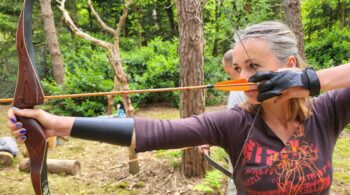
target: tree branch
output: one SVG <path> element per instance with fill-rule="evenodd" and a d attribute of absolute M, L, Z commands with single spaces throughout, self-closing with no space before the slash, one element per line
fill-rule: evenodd
<path fill-rule="evenodd" d="M 93 16 L 97 19 L 98 23 L 101 25 L 102 29 L 108 33 L 109 33 L 113 35 L 115 32 L 115 30 L 107 25 L 106 24 L 100 17 L 99 15 L 94 8 L 91 1 L 92 0 L 88 0 L 88 6 L 92 12 Z"/>
<path fill-rule="evenodd" d="M 74 32 L 75 35 L 84 39 L 90 42 L 100 46 L 108 50 L 110 50 L 113 46 L 112 44 L 102 40 L 96 38 L 84 32 L 75 25 L 67 10 L 65 8 L 65 1 L 67 0 L 55 0 L 61 5 L 57 7 L 62 11 L 65 22 L 69 25 L 70 29 Z"/>
<path fill-rule="evenodd" d="M 114 45 L 117 49 L 119 52 L 119 38 L 120 32 L 124 25 L 126 20 L 126 18 L 128 14 L 128 9 L 130 5 L 132 2 L 132 0 L 129 0 L 125 2 L 123 13 L 119 20 L 118 25 L 114 33 Z"/>

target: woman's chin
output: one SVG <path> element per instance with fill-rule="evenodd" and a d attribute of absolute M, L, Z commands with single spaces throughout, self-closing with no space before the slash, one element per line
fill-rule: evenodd
<path fill-rule="evenodd" d="M 261 102 L 257 101 L 257 97 L 251 97 L 247 96 L 247 101 L 249 104 L 256 105 L 261 104 L 259 103 Z"/>

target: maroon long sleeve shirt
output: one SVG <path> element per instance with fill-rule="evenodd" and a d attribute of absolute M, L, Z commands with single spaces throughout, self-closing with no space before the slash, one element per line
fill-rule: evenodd
<path fill-rule="evenodd" d="M 320 96 L 312 101 L 313 114 L 295 131 L 286 144 L 279 139 L 264 121 L 259 113 L 246 145 L 244 142 L 254 119 L 254 115 L 237 106 L 231 109 L 213 112 L 178 120 L 157 120 L 142 118 L 135 118 L 136 144 L 136 152 L 148 151 L 158 149 L 164 149 L 177 148 L 207 144 L 219 146 L 225 149 L 234 165 L 243 147 L 243 154 L 235 171 L 234 178 L 238 194 L 320 194 L 329 194 L 332 181 L 332 154 L 338 136 L 350 120 L 350 88 L 331 91 Z"/>

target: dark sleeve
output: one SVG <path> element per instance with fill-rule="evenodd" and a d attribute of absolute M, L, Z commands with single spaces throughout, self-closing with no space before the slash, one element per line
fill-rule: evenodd
<path fill-rule="evenodd" d="M 316 115 L 321 115 L 320 120 L 327 121 L 328 124 L 333 131 L 334 132 L 329 132 L 337 137 L 342 131 L 345 127 L 350 121 L 350 88 L 345 88 L 343 89 L 339 89 L 327 92 L 328 93 L 323 94 L 314 101 L 313 105 L 313 109 Z"/>
<path fill-rule="evenodd" d="M 136 151 L 139 152 L 148 151 L 158 149 L 166 149 L 187 147 L 207 144 L 220 146 L 225 148 L 229 148 L 229 141 L 232 136 L 233 132 L 238 131 L 242 123 L 243 115 L 238 109 L 229 109 L 231 110 L 226 110 L 208 113 L 183 119 L 175 120 L 158 120 L 136 117 L 135 120 L 136 144 Z"/>

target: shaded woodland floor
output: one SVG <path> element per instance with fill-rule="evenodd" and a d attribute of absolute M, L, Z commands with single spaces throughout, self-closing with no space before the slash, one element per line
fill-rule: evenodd
<path fill-rule="evenodd" d="M 53 150 L 49 151 L 48 158 L 55 159 L 72 159 L 80 161 L 82 167 L 80 175 L 74 176 L 70 176 L 55 174 L 49 174 L 49 185 L 52 194 L 203 194 L 203 192 L 195 191 L 194 187 L 204 181 L 199 178 L 193 178 L 189 179 L 184 177 L 181 172 L 181 153 L 177 150 L 150 152 L 142 153 L 138 155 L 141 171 L 135 175 L 128 174 L 128 148 L 101 143 L 69 138 L 69 141 L 64 142 Z M 334 157 L 334 180 L 332 189 L 335 194 L 350 194 L 350 151 L 348 147 L 350 144 L 350 138 L 349 133 L 345 132 L 338 142 Z M 11 167 L 1 168 L 0 173 L 0 194 L 34 194 L 30 181 L 29 174 L 18 171 L 18 164 L 22 156 L 18 156 Z M 140 108 L 136 115 L 157 118 L 178 118 L 179 114 L 178 110 L 170 107 L 161 106 L 159 107 L 152 107 Z M 7 106 L 0 106 L 0 136 L 10 135 L 8 131 L 5 127 Z M 218 194 L 223 193 L 226 186 L 226 178 L 223 176 L 221 188 L 211 194 Z M 208 107 L 207 110 L 214 110 L 225 109 L 225 106 L 217 106 L 213 107 Z M 20 149 L 24 150 L 24 145 L 20 145 Z"/>

